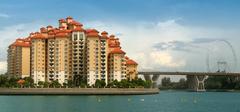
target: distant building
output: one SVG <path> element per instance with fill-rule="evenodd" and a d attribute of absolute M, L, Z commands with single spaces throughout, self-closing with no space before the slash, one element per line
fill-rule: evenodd
<path fill-rule="evenodd" d="M 8 53 L 8 72 L 9 76 L 26 77 L 31 77 L 34 79 L 34 83 L 38 84 L 39 81 L 46 81 L 50 82 L 54 80 L 58 80 L 61 84 L 69 82 L 67 80 L 73 80 L 76 85 L 81 85 L 79 84 L 83 82 L 90 85 L 94 85 L 96 80 L 103 80 L 106 84 L 115 80 L 121 81 L 123 79 L 127 79 L 131 80 L 137 78 L 137 62 L 125 57 L 126 53 L 121 49 L 119 39 L 112 35 L 108 36 L 108 32 L 104 31 L 100 34 L 96 29 L 84 29 L 82 24 L 72 19 L 72 17 L 68 17 L 65 19 L 59 19 L 59 27 L 57 28 L 50 26 L 40 28 L 40 32 L 30 33 L 29 37 L 22 39 L 17 39 L 14 43 L 9 46 Z"/>

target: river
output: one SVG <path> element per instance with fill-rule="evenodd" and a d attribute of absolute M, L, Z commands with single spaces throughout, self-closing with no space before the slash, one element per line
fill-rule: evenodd
<path fill-rule="evenodd" d="M 228 92 L 201 92 L 199 93 L 195 92 L 173 91 L 162 91 L 158 94 L 154 95 L 135 95 L 123 96 L 117 95 L 119 96 L 83 96 L 85 95 L 79 96 L 0 96 L 0 112 L 240 112 L 240 93 Z"/>

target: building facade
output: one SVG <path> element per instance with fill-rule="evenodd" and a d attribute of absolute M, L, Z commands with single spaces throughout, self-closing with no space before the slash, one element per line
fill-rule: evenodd
<path fill-rule="evenodd" d="M 30 77 L 30 42 L 29 38 L 25 39 L 17 39 L 14 43 L 9 46 L 8 51 L 8 72 L 9 76 L 24 78 L 25 77 Z"/>
<path fill-rule="evenodd" d="M 33 78 L 35 83 L 37 84 L 41 81 L 46 81 L 50 82 L 56 80 L 61 84 L 66 83 L 71 79 L 76 85 L 80 85 L 82 83 L 86 83 L 89 85 L 94 85 L 97 80 L 102 80 L 107 84 L 115 80 L 121 81 L 123 79 L 132 79 L 136 78 L 137 72 L 137 63 L 131 59 L 131 63 L 129 63 L 129 59 L 126 58 L 126 54 L 121 48 L 120 44 L 119 39 L 112 35 L 108 36 L 108 32 L 104 31 L 100 33 L 95 29 L 84 29 L 82 24 L 76 21 L 72 17 L 68 17 L 65 19 L 59 19 L 59 26 L 56 28 L 49 26 L 40 28 L 40 32 L 30 33 L 29 37 L 22 39 L 17 39 L 14 43 L 9 46 L 8 53 L 8 72 L 9 76 L 16 76 L 25 77 L 29 76 Z M 25 44 L 18 44 L 22 42 Z M 28 66 L 21 66 L 26 65 Z"/>

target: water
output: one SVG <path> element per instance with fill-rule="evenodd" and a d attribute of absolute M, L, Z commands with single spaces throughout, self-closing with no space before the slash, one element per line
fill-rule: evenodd
<path fill-rule="evenodd" d="M 125 96 L 0 96 L 0 112 L 240 112 L 240 93 L 220 92 L 204 92 L 200 93 L 190 92 L 168 91 L 161 91 L 160 94 L 154 95 L 147 95 Z"/>

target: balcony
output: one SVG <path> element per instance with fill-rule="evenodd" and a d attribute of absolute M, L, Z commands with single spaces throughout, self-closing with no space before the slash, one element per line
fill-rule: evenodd
<path fill-rule="evenodd" d="M 76 40 L 75 42 L 74 40 L 73 44 L 77 44 Z"/>

